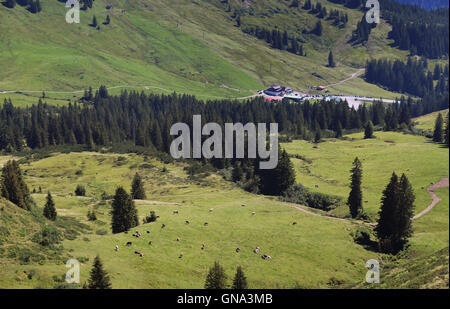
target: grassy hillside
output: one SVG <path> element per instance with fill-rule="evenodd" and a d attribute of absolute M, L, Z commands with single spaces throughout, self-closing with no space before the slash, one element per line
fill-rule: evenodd
<path fill-rule="evenodd" d="M 325 217 L 303 206 L 281 202 L 276 199 L 247 193 L 215 174 L 187 175 L 183 163 L 165 164 L 154 158 L 131 154 L 124 155 L 83 152 L 66 154 L 55 153 L 36 161 L 29 157 L 21 160 L 21 166 L 30 189 L 43 192 L 52 191 L 60 219 L 55 224 L 66 236 L 56 258 L 46 257 L 40 264 L 35 261 L 22 261 L 16 256 L 8 257 L 9 238 L 1 247 L 0 263 L 9 266 L 0 268 L 0 287 L 55 287 L 67 270 L 63 264 L 70 256 L 82 261 L 81 274 L 82 282 L 86 280 L 93 258 L 97 253 L 101 256 L 116 288 L 201 288 L 208 269 L 216 259 L 223 264 L 228 276 L 232 277 L 237 265 L 242 265 L 252 288 L 332 288 L 359 285 L 365 278 L 365 261 L 371 258 L 386 262 L 389 258 L 355 243 L 351 234 L 361 224 L 350 220 Z M 378 210 L 380 196 L 392 170 L 408 173 L 416 194 L 416 212 L 423 210 L 431 201 L 425 189 L 430 183 L 448 175 L 448 150 L 426 142 L 423 137 L 387 132 L 376 132 L 377 139 L 362 140 L 360 134 L 347 136 L 347 140 L 327 140 L 316 148 L 305 142 L 297 141 L 283 145 L 289 152 L 304 155 L 304 161 L 294 159 L 298 181 L 313 190 L 347 197 L 348 173 L 355 154 L 362 159 L 364 171 L 363 184 L 365 207 L 369 214 L 375 215 Z M 135 171 L 144 177 L 147 200 L 136 202 L 141 221 L 153 209 L 160 218 L 157 222 L 141 225 L 137 228 L 143 235 L 139 240 L 125 233 L 113 235 L 110 228 L 110 200 L 102 198 L 102 194 L 113 195 L 117 186 L 123 185 L 128 191 Z M 411 250 L 396 264 L 432 255 L 448 246 L 448 189 L 436 189 L 436 194 L 444 199 L 433 210 L 414 222 L 414 234 L 411 240 Z M 21 230 L 20 226 L 35 227 L 33 231 L 24 233 L 18 242 L 28 242 L 41 223 L 30 224 L 8 217 L 6 231 Z M 36 214 L 40 213 L 45 202 L 45 194 L 33 193 L 37 206 Z M 73 193 L 77 183 L 87 187 L 87 197 L 76 197 Z M 261 254 L 269 254 L 273 259 L 266 261 L 251 251 L 257 246 L 261 247 Z M 8 207 L 28 220 L 36 220 L 10 203 Z M 386 287 L 403 287 L 403 281 L 388 279 Z M 86 217 L 88 210 L 96 210 L 98 221 L 90 222 Z M 342 217 L 348 210 L 344 206 L 333 213 Z M 423 268 L 424 276 L 431 276 L 435 268 Z M 42 254 L 42 250 L 31 244 L 31 252 Z M 35 279 L 29 279 L 22 271 L 32 271 Z M 143 259 L 134 254 L 136 250 L 144 253 Z M 124 245 L 129 241 L 134 242 L 130 248 Z M 115 244 L 120 246 L 119 252 L 114 251 Z M 439 258 L 436 263 L 440 266 L 444 265 Z M 8 158 L 0 157 L 0 163 Z M 200 250 L 204 242 L 206 249 Z"/>
<path fill-rule="evenodd" d="M 244 34 L 223 8 L 217 6 L 217 1 L 153 0 L 133 2 L 121 0 L 108 1 L 96 0 L 93 9 L 81 11 L 81 24 L 68 24 L 63 20 L 67 10 L 62 2 L 41 0 L 43 10 L 38 14 L 31 14 L 24 7 L 16 6 L 13 10 L 0 5 L 0 91 L 35 90 L 39 96 L 42 90 L 67 91 L 81 90 L 93 85 L 94 89 L 103 84 L 110 86 L 128 86 L 146 91 L 191 93 L 203 98 L 244 97 L 272 83 L 287 84 L 305 91 L 309 85 L 329 85 L 344 80 L 357 71 L 369 57 L 386 57 L 403 58 L 406 54 L 388 46 L 387 33 L 390 26 L 381 23 L 366 46 L 353 46 L 347 42 L 355 26 L 362 16 L 362 12 L 326 2 L 327 9 L 337 8 L 348 13 L 350 20 L 348 26 L 342 29 L 332 26 L 330 21 L 324 21 L 324 35 L 320 38 L 305 34 L 307 57 L 296 56 L 284 51 L 271 49 L 266 43 Z M 244 22 L 290 28 L 297 24 L 299 31 L 312 25 L 319 19 L 305 11 L 289 9 L 287 1 L 259 1 L 251 4 L 256 14 L 252 17 L 243 18 Z M 350 83 L 329 87 L 335 92 L 391 98 L 396 95 L 366 83 L 360 78 L 355 78 Z M 338 67 L 334 69 L 326 68 L 329 49 L 334 49 Z M 81 92 L 53 94 L 66 100 L 82 96 Z M 16 104 L 29 104 L 34 99 L 16 94 Z M 96 14 L 101 29 L 97 30 L 89 25 Z M 108 13 L 111 17 L 111 25 L 101 25 Z M 64 104 L 65 101 L 48 100 L 49 103 Z M 0 100 L 11 95 L 0 94 Z M 109 10 L 105 9 L 106 4 L 114 6 Z M 265 16 L 273 10 L 279 11 Z"/>
<path fill-rule="evenodd" d="M 53 191 L 59 216 L 69 219 L 74 219 L 90 227 L 74 240 L 64 240 L 63 247 L 72 256 L 83 260 L 81 271 L 82 281 L 86 280 L 93 257 L 98 253 L 103 258 L 106 269 L 111 273 L 113 286 L 117 288 L 202 288 L 208 268 L 216 259 L 223 264 L 229 277 L 233 276 L 236 265 L 242 265 L 252 288 L 332 287 L 337 282 L 355 284 L 364 278 L 365 271 L 364 262 L 370 258 L 378 258 L 379 254 L 368 251 L 354 243 L 350 233 L 357 226 L 353 223 L 314 216 L 300 211 L 275 199 L 249 194 L 213 175 L 201 180 L 189 178 L 183 169 L 183 165 L 165 165 L 156 160 L 133 155 L 115 155 L 88 153 L 59 154 L 22 166 L 30 187 Z M 139 171 L 144 176 L 148 200 L 137 202 L 140 220 L 153 209 L 160 218 L 156 223 L 142 225 L 137 228 L 144 235 L 140 240 L 125 234 L 112 235 L 110 230 L 109 201 L 101 201 L 100 194 L 104 191 L 111 195 L 119 184 L 128 189 L 135 171 Z M 26 267 L 35 269 L 39 282 L 33 281 L 34 286 L 52 287 L 54 274 L 59 278 L 67 270 L 61 263 L 46 262 L 41 266 L 31 263 L 25 266 L 11 260 L 2 260 L 9 268 L 1 268 L 0 287 L 30 287 L 28 280 L 10 280 L 13 275 Z M 87 185 L 87 198 L 70 196 L 78 183 Z M 86 216 L 88 209 L 96 209 L 98 221 L 88 222 Z M 251 251 L 260 245 L 263 254 L 271 255 L 272 259 L 267 261 Z M 45 200 L 45 194 L 32 194 L 41 210 Z M 135 249 L 146 255 L 142 259 L 134 254 Z M 133 241 L 133 246 L 128 248 L 124 245 L 128 241 Z M 116 244 L 120 246 L 119 252 L 113 251 Z M 179 210 L 180 215 L 174 215 L 172 210 Z M 163 223 L 168 226 L 164 229 L 160 229 Z M 207 248 L 201 251 L 202 242 Z M 237 246 L 242 250 L 236 254 Z M 147 245 L 151 239 L 154 245 Z M 184 258 L 178 258 L 182 251 Z"/>
<path fill-rule="evenodd" d="M 450 110 L 447 110 L 449 109 L 441 111 L 432 113 L 419 117 L 413 119 L 416 128 L 429 132 L 432 132 L 434 128 L 436 119 L 440 113 L 444 118 Z"/>

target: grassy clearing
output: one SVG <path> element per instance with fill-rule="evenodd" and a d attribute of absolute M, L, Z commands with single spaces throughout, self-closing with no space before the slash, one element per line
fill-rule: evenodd
<path fill-rule="evenodd" d="M 375 132 L 376 139 L 364 140 L 362 133 L 349 135 L 343 140 L 331 139 L 319 144 L 316 149 L 314 144 L 303 141 L 296 141 L 282 145 L 289 153 L 303 156 L 305 160 L 293 159 L 298 182 L 315 191 L 336 195 L 347 198 L 349 193 L 349 177 L 353 159 L 358 156 L 363 165 L 363 206 L 369 215 L 375 218 L 378 212 L 382 193 L 389 180 L 391 174 L 394 170 L 398 174 L 405 173 L 411 182 L 416 195 L 415 212 L 419 213 L 431 203 L 431 198 L 426 189 L 431 183 L 449 175 L 449 150 L 431 142 L 423 137 L 390 132 Z M 415 233 L 412 239 L 412 248 L 420 254 L 425 253 L 429 254 L 448 246 L 448 206 L 448 190 L 437 191 L 444 200 L 429 213 L 414 223 Z M 344 206 L 333 211 L 333 215 L 344 216 L 348 214 L 348 208 Z"/>
<path fill-rule="evenodd" d="M 349 232 L 356 227 L 354 223 L 313 216 L 303 213 L 276 199 L 249 194 L 213 175 L 200 182 L 189 179 L 180 164 L 166 165 L 167 172 L 163 172 L 163 164 L 151 158 L 147 159 L 133 155 L 115 155 L 87 153 L 60 154 L 22 166 L 31 189 L 41 186 L 44 192 L 50 190 L 54 196 L 58 213 L 62 216 L 74 219 L 89 226 L 90 230 L 73 240 L 65 240 L 63 244 L 68 255 L 90 260 L 82 264 L 82 281 L 86 280 L 90 264 L 97 253 L 102 257 L 112 277 L 113 286 L 117 288 L 202 288 L 208 267 L 217 259 L 225 266 L 228 275 L 232 278 L 236 265 L 242 265 L 252 288 L 334 287 L 329 282 L 333 278 L 346 283 L 356 283 L 364 278 L 365 271 L 364 262 L 370 258 L 378 258 L 378 254 L 366 250 L 353 242 Z M 137 227 L 144 234 L 140 240 L 125 234 L 112 235 L 110 229 L 109 202 L 101 202 L 98 197 L 104 190 L 110 195 L 119 184 L 129 189 L 131 178 L 138 169 L 143 175 L 149 200 L 136 202 L 141 219 L 153 209 L 161 217 L 157 222 Z M 42 265 L 21 265 L 13 260 L 0 259 L 8 268 L 2 268 L 0 287 L 52 287 L 55 283 L 52 276 L 62 277 L 66 270 L 65 265 L 49 262 Z M 87 185 L 87 197 L 81 198 L 70 195 L 78 183 Z M 36 280 L 22 279 L 17 275 L 27 268 L 33 268 L 37 271 Z M 260 245 L 263 254 L 272 255 L 272 260 L 266 261 L 251 251 Z M 98 222 L 87 222 L 86 214 L 89 209 L 96 209 Z M 41 210 L 45 201 L 45 194 L 32 194 Z M 135 250 L 143 252 L 146 257 L 140 258 L 134 254 Z M 134 242 L 131 248 L 124 247 L 127 241 Z M 116 244 L 120 246 L 119 252 L 113 251 Z M 201 243 L 206 243 L 206 250 L 201 250 Z M 179 215 L 172 214 L 175 209 L 180 211 Z M 165 229 L 161 229 L 161 223 L 168 225 Z M 241 253 L 236 253 L 236 247 L 241 248 Z M 185 257 L 177 258 L 182 251 Z M 149 240 L 153 240 L 153 246 L 148 245 Z M 291 225 L 294 221 L 299 223 L 295 226 Z"/>

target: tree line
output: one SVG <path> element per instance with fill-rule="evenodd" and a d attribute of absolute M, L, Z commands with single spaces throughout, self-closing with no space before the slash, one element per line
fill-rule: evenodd
<path fill-rule="evenodd" d="M 392 26 L 392 30 L 389 35 L 395 42 L 396 46 L 403 50 L 409 50 L 412 55 L 418 55 L 433 59 L 448 57 L 449 53 L 449 8 L 444 8 L 433 10 L 427 10 L 417 6 L 402 4 L 395 1 L 385 0 L 380 0 L 381 13 L 384 19 L 388 21 Z"/>
<path fill-rule="evenodd" d="M 419 97 L 423 97 L 427 94 L 439 94 L 448 93 L 449 89 L 449 74 L 448 65 L 445 66 L 444 73 L 439 65 L 436 66 L 434 73 L 428 70 L 428 66 L 427 61 L 421 60 L 416 60 L 410 57 L 406 63 L 400 60 L 391 61 L 386 59 L 372 60 L 366 62 L 366 69 L 365 78 L 367 82 L 381 85 L 392 91 L 411 94 Z M 436 79 L 438 84 L 433 84 Z"/>
<path fill-rule="evenodd" d="M 253 98 L 243 102 L 228 100 L 200 101 L 193 96 L 175 94 L 167 95 L 149 94 L 123 91 L 120 95 L 112 96 L 108 95 L 106 88 L 102 86 L 92 97 L 77 103 L 71 103 L 66 106 L 54 106 L 43 103 L 40 99 L 38 104 L 23 108 L 15 107 L 9 99 L 0 108 L 0 150 L 12 152 L 58 145 L 84 145 L 91 149 L 98 147 L 118 145 L 126 143 L 163 152 L 170 153 L 170 145 L 173 139 L 170 133 L 171 126 L 177 122 L 187 123 L 192 128 L 193 115 L 200 115 L 205 122 L 215 122 L 223 127 L 226 122 L 279 123 L 279 131 L 291 138 L 314 140 L 317 136 L 340 137 L 344 130 L 362 130 L 370 119 L 374 126 L 382 127 L 386 130 L 394 130 L 411 125 L 411 117 L 417 117 L 424 114 L 448 108 L 448 93 L 429 93 L 419 100 L 403 97 L 395 103 L 386 105 L 379 102 L 357 109 L 350 107 L 347 102 L 325 101 L 295 103 L 287 101 L 268 104 L 261 98 Z"/>

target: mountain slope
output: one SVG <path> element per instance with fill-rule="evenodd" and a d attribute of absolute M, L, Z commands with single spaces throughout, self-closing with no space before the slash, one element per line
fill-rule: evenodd
<path fill-rule="evenodd" d="M 305 33 L 307 57 L 303 57 L 270 48 L 265 42 L 245 34 L 235 26 L 235 22 L 217 1 L 151 0 L 132 2 L 121 0 L 108 1 L 96 0 L 92 9 L 81 11 L 81 24 L 68 24 L 63 20 L 67 10 L 62 2 L 41 0 L 43 10 L 36 15 L 17 5 L 14 10 L 0 5 L 0 90 L 42 90 L 73 91 L 105 84 L 109 86 L 130 86 L 162 92 L 178 92 L 191 93 L 203 98 L 238 97 L 248 95 L 272 83 L 282 83 L 304 90 L 310 85 L 327 85 L 346 79 L 364 65 L 366 58 L 377 57 L 404 58 L 406 53 L 389 47 L 387 37 L 390 25 L 384 24 L 376 28 L 372 39 L 364 46 L 352 46 L 348 41 L 363 13 L 329 2 L 325 3 L 328 9 L 337 9 L 348 14 L 350 19 L 347 27 L 341 29 L 324 20 L 324 34 L 321 38 Z M 304 10 L 290 8 L 288 2 L 270 1 L 251 2 L 257 17 L 242 17 L 246 23 L 261 23 L 268 27 L 287 27 L 295 22 L 301 30 L 310 28 L 320 19 Z M 358 78 L 347 86 L 335 86 L 332 91 L 390 97 L 396 96 Z M 329 49 L 334 49 L 338 67 L 334 69 L 326 67 Z M 100 30 L 90 26 L 94 14 L 98 19 Z M 274 6 L 278 13 L 273 16 L 264 17 Z M 103 25 L 106 15 L 111 15 L 111 24 Z M 112 5 L 111 9 L 105 9 L 106 4 Z M 72 98 L 71 94 L 60 96 Z"/>

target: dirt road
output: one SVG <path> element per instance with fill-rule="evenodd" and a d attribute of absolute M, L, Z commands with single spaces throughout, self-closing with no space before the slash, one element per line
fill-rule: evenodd
<path fill-rule="evenodd" d="M 431 195 L 432 199 L 432 203 L 425 209 L 421 212 L 415 216 L 414 215 L 413 220 L 419 219 L 421 217 L 433 209 L 438 203 L 442 201 L 442 199 L 437 196 L 434 191 L 435 189 L 442 188 L 448 188 L 449 186 L 449 178 L 442 178 L 440 181 L 434 184 L 427 189 L 427 192 Z"/>

